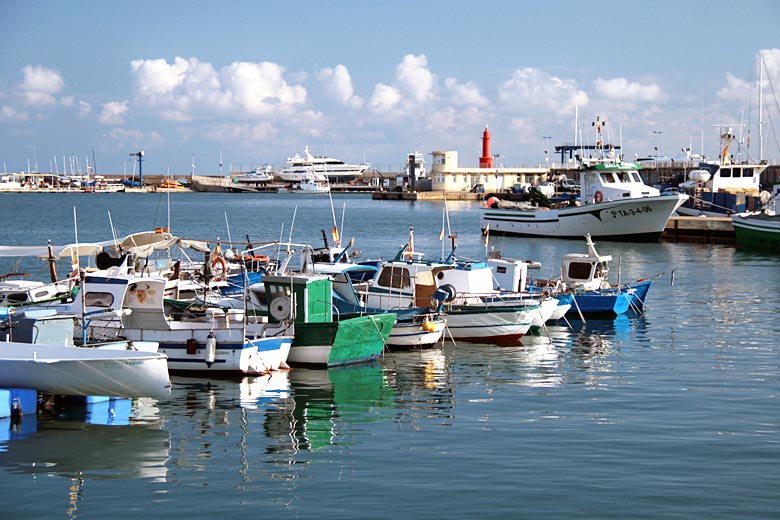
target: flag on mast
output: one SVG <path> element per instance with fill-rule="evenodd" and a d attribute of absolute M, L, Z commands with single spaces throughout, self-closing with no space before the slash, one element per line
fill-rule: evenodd
<path fill-rule="evenodd" d="M 333 229 L 332 230 L 332 236 L 334 243 L 338 244 L 339 242 L 339 234 L 337 226 L 334 225 Z"/>
<path fill-rule="evenodd" d="M 489 238 L 489 222 L 486 226 L 485 230 L 483 231 L 484 239 L 484 244 L 486 248 L 488 246 Z"/>
<path fill-rule="evenodd" d="M 442 225 L 442 227 L 439 234 L 439 240 L 442 241 L 444 237 L 444 228 Z"/>

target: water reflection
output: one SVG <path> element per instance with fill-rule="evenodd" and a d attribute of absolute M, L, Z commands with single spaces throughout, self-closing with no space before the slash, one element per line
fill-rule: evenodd
<path fill-rule="evenodd" d="M 291 372 L 292 401 L 285 406 L 284 415 L 290 426 L 290 440 L 292 451 L 315 450 L 334 445 L 355 442 L 349 433 L 351 426 L 357 423 L 387 419 L 394 406 L 393 390 L 386 382 L 381 366 L 377 364 L 366 365 L 325 370 L 297 369 Z"/>
<path fill-rule="evenodd" d="M 11 440 L 5 447 L 5 451 L 0 458 L 0 464 L 10 473 L 56 476 L 81 479 L 117 479 L 140 478 L 163 481 L 167 474 L 166 464 L 170 453 L 170 434 L 149 418 L 154 411 L 138 409 L 151 403 L 138 400 L 127 407 L 128 413 L 122 420 L 127 421 L 125 425 L 112 425 L 100 424 L 74 419 L 75 415 L 88 416 L 89 412 L 84 410 L 94 405 L 77 406 L 56 416 L 47 416 L 50 412 L 44 411 L 37 423 L 37 432 L 26 437 Z M 133 414 L 144 416 L 136 425 Z M 97 411 L 95 417 L 102 417 L 102 412 Z M 26 416 L 23 421 L 35 418 Z"/>
<path fill-rule="evenodd" d="M 395 420 L 414 429 L 421 429 L 427 421 L 436 424 L 448 424 L 453 417 L 453 409 L 455 405 L 455 392 L 452 381 L 451 372 L 453 360 L 443 348 L 421 350 L 414 350 L 394 353 L 384 359 L 385 372 L 388 382 L 394 389 L 396 396 Z"/>

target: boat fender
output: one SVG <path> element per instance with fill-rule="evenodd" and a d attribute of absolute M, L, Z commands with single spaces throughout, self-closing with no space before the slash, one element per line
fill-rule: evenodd
<path fill-rule="evenodd" d="M 197 352 L 197 341 L 195 338 L 191 338 L 187 340 L 186 345 L 186 351 L 188 355 L 195 355 Z"/>
<path fill-rule="evenodd" d="M 427 319 L 422 323 L 422 327 L 424 331 L 431 333 L 435 331 L 435 324 Z"/>
<path fill-rule="evenodd" d="M 599 203 L 603 202 L 603 193 L 600 191 L 596 191 L 594 195 L 594 201 L 595 203 Z"/>
<path fill-rule="evenodd" d="M 205 350 L 205 360 L 207 367 L 211 367 L 215 360 L 216 354 L 216 350 L 217 342 L 212 332 L 210 332 L 206 339 Z"/>
<path fill-rule="evenodd" d="M 227 265 L 225 260 L 222 256 L 218 256 L 213 258 L 211 265 L 213 271 L 215 275 L 215 281 L 221 281 L 225 279 L 227 271 Z M 218 270 L 217 265 L 221 266 Z"/>

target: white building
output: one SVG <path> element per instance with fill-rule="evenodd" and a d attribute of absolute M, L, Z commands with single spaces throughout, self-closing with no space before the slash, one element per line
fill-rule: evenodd
<path fill-rule="evenodd" d="M 514 185 L 518 184 L 535 186 L 547 180 L 548 168 L 505 168 L 500 166 L 487 168 L 458 168 L 458 151 L 433 151 L 432 156 L 432 164 L 431 171 L 432 191 L 470 191 L 479 185 L 483 187 L 485 192 L 499 192 L 512 189 Z"/>

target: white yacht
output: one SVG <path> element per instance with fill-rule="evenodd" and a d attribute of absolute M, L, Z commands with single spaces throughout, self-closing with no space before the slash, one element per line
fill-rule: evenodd
<path fill-rule="evenodd" d="M 340 160 L 325 156 L 312 155 L 307 145 L 302 156 L 298 154 L 287 159 L 284 167 L 279 173 L 279 177 L 286 182 L 296 182 L 303 181 L 307 176 L 314 175 L 316 180 L 327 180 L 332 183 L 342 183 L 351 181 L 361 176 L 370 168 L 370 164 L 347 164 Z"/>

